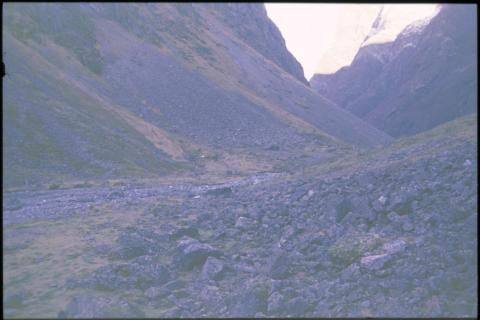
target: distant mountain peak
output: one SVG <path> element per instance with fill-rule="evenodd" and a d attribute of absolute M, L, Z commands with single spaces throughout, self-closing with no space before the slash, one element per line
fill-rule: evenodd
<path fill-rule="evenodd" d="M 396 5 L 385 5 L 380 8 L 379 12 L 373 23 L 370 31 L 361 46 L 362 47 L 372 44 L 391 42 L 393 41 L 407 28 L 411 31 L 418 31 L 427 25 L 430 21 L 439 11 L 439 6 L 431 5 L 422 5 L 418 7 L 414 6 Z"/>
<path fill-rule="evenodd" d="M 376 5 L 378 4 L 360 5 L 355 4 L 346 6 L 337 22 L 335 40 L 330 48 L 327 49 L 320 59 L 317 67 L 316 74 L 331 74 L 336 72 L 343 67 L 350 65 L 359 49 L 371 44 L 375 44 L 393 42 L 402 31 L 411 25 L 420 28 L 428 24 L 431 19 L 439 12 L 440 6 L 432 4 L 414 4 L 410 5 L 400 4 Z"/>
<path fill-rule="evenodd" d="M 477 102 L 477 75 L 476 71 L 477 49 L 476 15 L 473 5 L 445 5 L 434 18 L 428 17 L 411 22 L 392 42 L 382 42 L 390 35 L 381 30 L 362 45 L 351 64 L 332 74 L 317 74 L 311 80 L 312 88 L 335 103 L 391 135 L 395 137 L 415 134 L 445 122 L 476 111 Z M 377 26 L 383 25 L 378 21 Z"/>

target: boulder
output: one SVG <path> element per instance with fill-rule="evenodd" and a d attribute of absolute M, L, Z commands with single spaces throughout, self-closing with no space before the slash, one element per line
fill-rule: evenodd
<path fill-rule="evenodd" d="M 268 299 L 267 304 L 268 302 L 268 313 L 272 314 L 277 314 L 281 312 L 284 307 L 286 301 L 283 295 L 277 291 L 272 293 Z"/>
<path fill-rule="evenodd" d="M 110 257 L 114 259 L 118 259 L 127 260 L 152 253 L 156 250 L 155 240 L 149 238 L 134 231 L 123 232 L 117 239 L 118 246 L 111 252 Z"/>
<path fill-rule="evenodd" d="M 191 227 L 187 227 L 185 228 L 181 228 L 175 231 L 171 234 L 171 238 L 175 240 L 182 238 L 184 236 L 190 237 L 193 238 L 197 238 L 199 237 L 199 233 L 197 228 Z"/>
<path fill-rule="evenodd" d="M 92 277 L 87 280 L 87 286 L 92 287 L 99 290 L 112 291 L 136 288 L 144 290 L 152 286 L 157 286 L 166 283 L 170 278 L 169 271 L 162 265 L 154 263 L 150 264 L 124 263 L 125 264 L 110 265 L 104 266 L 96 270 Z"/>
<path fill-rule="evenodd" d="M 349 198 L 345 198 L 337 204 L 335 208 L 336 214 L 336 221 L 337 223 L 341 222 L 346 215 L 350 212 L 353 211 L 354 207 L 352 202 Z"/>
<path fill-rule="evenodd" d="M 228 196 L 232 194 L 232 189 L 229 187 L 220 187 L 222 188 L 217 188 L 209 190 L 205 193 L 208 195 L 221 196 Z"/>
<path fill-rule="evenodd" d="M 387 254 L 382 254 L 378 255 L 375 255 L 363 257 L 361 260 L 361 265 L 369 270 L 379 270 L 383 268 L 385 263 L 391 259 L 391 256 Z"/>
<path fill-rule="evenodd" d="M 383 246 L 383 250 L 387 253 L 385 254 L 395 254 L 404 252 L 407 246 L 407 242 L 402 239 L 400 239 L 392 242 L 385 243 Z"/>
<path fill-rule="evenodd" d="M 310 199 L 315 193 L 315 191 L 310 189 L 301 199 L 302 201 L 306 201 Z"/>
<path fill-rule="evenodd" d="M 300 317 L 305 316 L 305 312 L 306 314 L 313 306 L 310 304 L 308 302 L 305 298 L 304 298 L 300 296 L 294 298 L 289 301 L 288 302 L 285 309 L 286 314 L 289 315 Z"/>
<path fill-rule="evenodd" d="M 252 229 L 255 223 L 252 219 L 245 217 L 244 218 L 243 216 L 238 218 L 235 224 L 235 227 L 240 229 L 243 230 L 248 230 Z"/>
<path fill-rule="evenodd" d="M 162 287 L 151 287 L 146 290 L 145 290 L 144 294 L 148 299 L 152 300 L 156 300 L 156 299 L 168 296 L 171 292 L 170 291 L 165 289 Z"/>
<path fill-rule="evenodd" d="M 201 266 L 204 264 L 208 257 L 219 257 L 223 255 L 222 251 L 211 246 L 194 239 L 184 237 L 184 240 L 181 241 L 176 249 L 176 252 L 174 258 L 174 263 L 180 270 L 184 271 L 188 271 L 192 269 L 197 266 Z"/>
<path fill-rule="evenodd" d="M 267 311 L 268 303 L 268 288 L 264 283 L 256 283 L 250 284 L 244 289 L 242 293 L 234 297 L 234 302 L 232 306 L 230 311 L 230 315 L 234 317 L 254 317 L 256 313 L 261 312 L 263 313 Z"/>
<path fill-rule="evenodd" d="M 282 251 L 278 251 L 272 255 L 267 264 L 267 274 L 270 278 L 278 280 L 280 279 L 284 279 L 288 278 L 291 274 L 291 260 L 286 252 Z"/>
<path fill-rule="evenodd" d="M 382 195 L 380 197 L 372 202 L 372 206 L 375 211 L 378 212 L 383 212 L 385 209 L 386 204 L 388 200 L 388 199 L 386 196 Z"/>
<path fill-rule="evenodd" d="M 359 271 L 360 269 L 356 263 L 352 264 L 343 270 L 341 274 L 340 273 L 340 278 L 342 281 L 346 281 L 355 280 L 355 278 L 359 275 Z"/>
<path fill-rule="evenodd" d="M 367 252 L 373 250 L 383 243 L 382 242 L 379 236 L 375 234 L 358 234 L 340 238 L 330 247 L 328 251 L 330 257 L 335 264 L 342 267 L 350 264 L 362 256 Z"/>
<path fill-rule="evenodd" d="M 215 280 L 220 280 L 224 277 L 226 269 L 225 264 L 220 260 L 213 257 L 208 257 L 203 267 L 202 272 L 202 276 L 204 279 Z"/>
<path fill-rule="evenodd" d="M 413 209 L 412 207 L 412 203 L 414 199 L 413 195 L 403 192 L 395 195 L 392 200 L 390 206 L 390 210 L 392 210 L 401 215 L 405 215 L 411 213 Z"/>

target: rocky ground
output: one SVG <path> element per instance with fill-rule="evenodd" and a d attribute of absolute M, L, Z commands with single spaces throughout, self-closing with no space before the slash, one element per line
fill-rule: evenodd
<path fill-rule="evenodd" d="M 312 167 L 300 174 L 266 174 L 219 185 L 197 186 L 183 184 L 153 187 L 88 188 L 4 194 L 4 316 L 13 318 L 20 317 L 265 317 L 291 316 L 300 317 L 473 317 L 477 312 L 477 143 L 473 132 L 467 137 L 450 135 L 393 148 L 367 152 L 328 166 Z"/>

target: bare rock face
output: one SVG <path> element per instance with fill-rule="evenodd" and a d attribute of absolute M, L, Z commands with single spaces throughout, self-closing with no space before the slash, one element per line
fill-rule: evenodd
<path fill-rule="evenodd" d="M 286 48 L 285 42 L 279 30 L 272 21 L 268 18 L 264 4 L 240 4 L 231 3 L 227 4 L 216 4 L 212 6 L 223 16 L 225 23 L 232 27 L 235 33 L 241 38 L 267 58 L 289 73 L 302 83 L 309 85 L 303 74 L 303 69 L 300 64 Z"/>

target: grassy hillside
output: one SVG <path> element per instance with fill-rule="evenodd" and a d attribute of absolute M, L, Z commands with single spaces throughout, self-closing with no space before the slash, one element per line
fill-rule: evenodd
<path fill-rule="evenodd" d="M 183 166 L 174 162 L 169 155 L 156 147 L 124 119 L 104 108 L 100 102 L 62 79 L 62 74 L 52 65 L 45 62 L 27 47 L 6 35 L 9 52 L 7 63 L 10 69 L 9 74 L 4 81 L 3 111 L 4 119 L 4 186 L 17 186 L 39 181 L 55 181 L 73 177 L 98 178 L 103 177 L 170 173 Z"/>
<path fill-rule="evenodd" d="M 467 143 L 477 145 L 478 122 L 477 117 L 477 113 L 473 113 L 437 126 L 430 130 L 412 136 L 399 139 L 388 145 L 368 150 L 355 149 L 345 150 L 342 155 L 328 163 L 316 164 L 304 169 L 300 175 L 308 174 L 315 174 L 319 172 L 325 173 L 346 170 L 353 172 L 364 169 L 373 168 L 378 168 L 394 164 L 403 165 L 408 165 L 408 162 L 413 162 L 423 158 L 429 158 L 433 156 L 441 157 L 442 152 L 454 148 L 459 145 Z"/>

